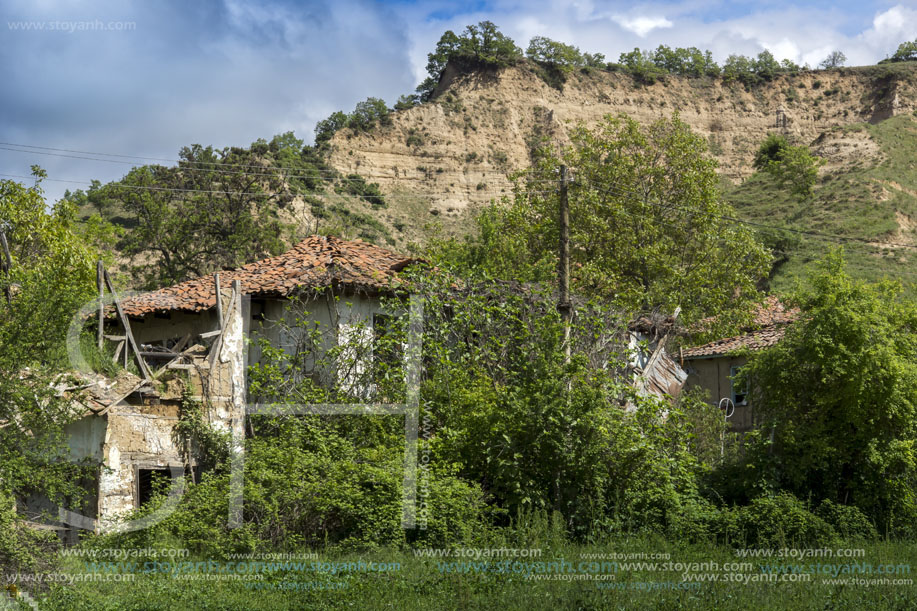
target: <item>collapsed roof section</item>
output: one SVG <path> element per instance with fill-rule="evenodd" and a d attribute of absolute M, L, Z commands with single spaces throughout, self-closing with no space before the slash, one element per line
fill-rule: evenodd
<path fill-rule="evenodd" d="M 725 355 L 738 350 L 744 349 L 755 351 L 775 345 L 783 338 L 787 326 L 798 318 L 799 314 L 798 309 L 788 309 L 776 296 L 769 296 L 757 309 L 753 323 L 746 329 L 744 334 L 726 338 L 722 338 L 706 344 L 686 349 L 681 354 L 682 359 L 711 358 Z"/>

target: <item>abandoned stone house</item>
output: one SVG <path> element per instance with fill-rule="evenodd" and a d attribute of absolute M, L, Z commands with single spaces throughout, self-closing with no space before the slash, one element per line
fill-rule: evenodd
<path fill-rule="evenodd" d="M 784 336 L 787 325 L 797 318 L 799 311 L 787 309 L 776 297 L 769 297 L 758 309 L 752 322 L 741 335 L 719 339 L 709 343 L 683 350 L 678 356 L 687 375 L 685 389 L 699 387 L 707 391 L 709 400 L 722 409 L 732 431 L 741 433 L 753 429 L 757 422 L 748 387 L 736 381 L 736 375 L 747 362 L 749 353 L 758 351 L 777 344 Z"/>
<path fill-rule="evenodd" d="M 355 334 L 373 335 L 388 315 L 383 306 L 384 297 L 394 295 L 399 284 L 399 272 L 416 260 L 358 240 L 348 241 L 329 236 L 311 236 L 281 255 L 116 302 L 120 319 L 111 323 L 105 336 L 117 343 L 116 359 L 132 347 L 143 377 L 125 374 L 114 380 L 91 379 L 80 397 L 86 415 L 69 428 L 71 454 L 74 459 L 88 458 L 99 465 L 95 479 L 86 483 L 86 507 L 80 512 L 60 511 L 60 520 L 65 527 L 107 531 L 123 515 L 149 499 L 155 479 L 197 472 L 193 449 L 181 446 L 174 433 L 181 414 L 183 383 L 159 383 L 163 373 L 178 370 L 187 374 L 193 397 L 205 403 L 209 425 L 226 432 L 243 428 L 247 396 L 245 369 L 260 358 L 254 339 L 265 338 L 271 345 L 286 348 L 294 341 L 282 321 L 303 313 L 290 307 L 292 297 L 314 291 L 307 316 L 330 331 L 325 342 L 349 342 Z M 676 396 L 687 376 L 663 348 L 672 325 L 658 325 L 642 318 L 629 326 L 634 379 L 639 391 L 660 396 Z"/>

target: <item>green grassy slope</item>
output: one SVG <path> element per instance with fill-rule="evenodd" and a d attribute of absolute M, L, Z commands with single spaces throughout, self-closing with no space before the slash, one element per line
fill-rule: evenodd
<path fill-rule="evenodd" d="M 762 229 L 762 234 L 774 248 L 778 258 L 771 284 L 774 290 L 788 289 L 808 265 L 839 245 L 845 248 L 851 272 L 854 276 L 874 280 L 884 277 L 897 278 L 907 285 L 917 284 L 917 226 L 910 224 L 917 219 L 917 117 L 909 114 L 897 116 L 874 125 L 858 124 L 830 131 L 818 140 L 852 137 L 877 149 L 879 154 L 855 151 L 840 162 L 828 156 L 829 164 L 821 171 L 812 197 L 802 203 L 767 174 L 757 173 L 739 185 L 725 187 L 725 197 L 735 207 L 740 218 L 754 223 L 836 236 L 836 239 L 776 230 Z M 917 293 L 914 286 L 908 286 L 909 293 Z"/>

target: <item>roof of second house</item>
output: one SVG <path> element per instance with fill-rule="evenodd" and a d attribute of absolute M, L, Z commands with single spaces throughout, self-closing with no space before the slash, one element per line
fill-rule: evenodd
<path fill-rule="evenodd" d="M 303 288 L 318 288 L 336 286 L 348 289 L 375 292 L 391 290 L 397 279 L 397 273 L 417 260 L 359 240 L 344 240 L 336 237 L 314 235 L 307 238 L 283 254 L 251 263 L 234 270 L 220 272 L 221 286 L 229 287 L 237 279 L 241 284 L 242 293 L 253 296 L 288 297 Z M 176 311 L 201 312 L 216 306 L 214 273 L 169 287 L 123 299 L 122 306 L 126 315 L 139 317 L 150 313 Z"/>
<path fill-rule="evenodd" d="M 699 358 L 707 358 L 725 355 L 740 349 L 745 349 L 753 351 L 760 350 L 774 345 L 783 338 L 787 325 L 795 320 L 799 314 L 798 309 L 788 309 L 776 296 L 769 296 L 757 309 L 753 323 L 747 329 L 745 334 L 719 339 L 709 343 L 683 350 L 680 355 L 684 359 Z"/>

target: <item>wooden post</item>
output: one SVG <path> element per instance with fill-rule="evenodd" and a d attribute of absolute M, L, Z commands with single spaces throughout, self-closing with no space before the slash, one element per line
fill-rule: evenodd
<path fill-rule="evenodd" d="M 129 346 L 133 350 L 142 375 L 147 381 L 151 381 L 152 377 L 148 367 L 142 356 L 131 330 L 129 321 L 123 310 L 107 270 L 103 270 L 103 274 L 105 282 L 109 291 L 112 295 L 118 315 L 124 327 L 127 343 L 125 347 L 125 359 L 127 359 L 127 349 Z"/>
<path fill-rule="evenodd" d="M 3 257 L 0 261 L 0 271 L 3 271 L 7 278 L 7 285 L 4 290 L 7 302 L 9 307 L 12 308 L 12 299 L 11 288 L 9 285 L 11 278 L 11 269 L 12 265 L 10 252 L 7 240 L 4 231 L 0 229 L 0 247 L 2 247 L 3 253 Z"/>
<path fill-rule="evenodd" d="M 218 318 L 219 329 L 222 330 L 224 323 L 224 318 L 222 304 L 221 293 L 220 274 L 218 272 L 214 274 L 215 290 L 215 302 Z"/>
<path fill-rule="evenodd" d="M 559 299 L 557 308 L 561 315 L 564 327 L 563 332 L 564 355 L 565 363 L 569 364 L 571 357 L 571 332 L 572 308 L 570 300 L 570 278 L 569 213 L 567 174 L 567 167 L 562 165 L 560 169 L 559 202 L 560 213 L 559 218 L 559 232 L 560 236 L 559 253 L 559 270 L 558 277 Z"/>
<path fill-rule="evenodd" d="M 100 353 L 103 349 L 104 333 L 104 305 L 103 301 L 104 293 L 104 269 L 102 260 L 97 260 L 97 287 L 99 296 L 98 315 L 98 329 L 97 342 Z"/>

